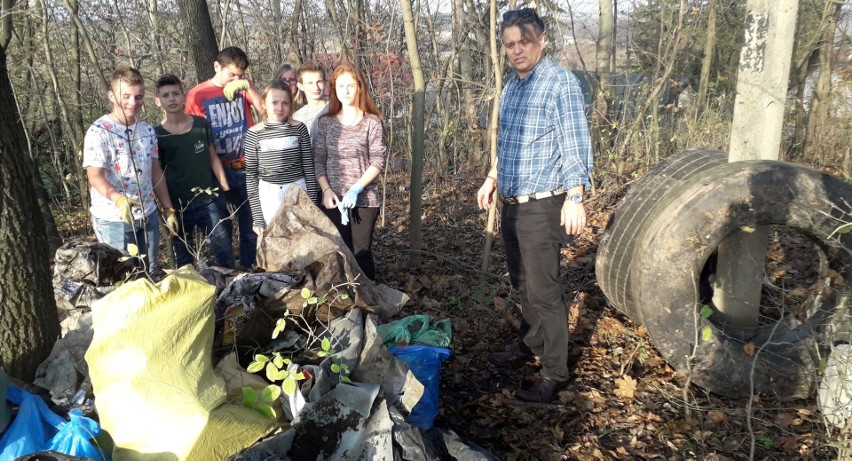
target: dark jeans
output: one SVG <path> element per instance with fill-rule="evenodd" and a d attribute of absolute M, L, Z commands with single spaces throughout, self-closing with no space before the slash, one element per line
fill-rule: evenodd
<path fill-rule="evenodd" d="M 502 232 L 506 250 L 506 258 L 512 285 L 521 295 L 522 318 L 519 342 L 520 349 L 541 357 L 542 363 L 541 375 L 556 380 L 564 380 L 570 378 L 567 364 L 569 335 L 567 310 L 559 275 L 560 271 L 561 244 L 567 241 L 564 227 L 560 226 L 560 212 L 565 199 L 564 194 L 541 200 L 532 201 L 522 204 L 504 204 L 502 210 Z"/>
<path fill-rule="evenodd" d="M 245 174 L 245 169 L 236 170 L 236 169 L 225 168 L 226 177 L 235 199 L 229 202 L 237 209 L 237 218 L 239 229 L 239 251 L 240 265 L 246 268 L 250 268 L 255 265 L 256 257 L 257 235 L 253 232 L 252 225 L 253 221 L 247 194 Z M 229 216 L 229 214 L 225 209 L 222 216 Z"/>
<path fill-rule="evenodd" d="M 329 209 L 322 207 L 322 209 L 335 225 L 348 248 L 352 251 L 359 266 L 366 276 L 372 281 L 375 277 L 375 264 L 371 249 L 373 232 L 379 211 L 379 207 L 357 207 L 350 210 L 350 219 L 349 224 L 345 226 L 341 224 L 341 214 L 337 208 Z"/>
<path fill-rule="evenodd" d="M 172 237 L 172 241 L 177 268 L 192 263 L 195 259 L 191 251 L 197 254 L 195 242 L 195 235 L 196 229 L 202 235 L 205 243 L 209 243 L 210 249 L 214 257 L 213 265 L 229 268 L 233 268 L 233 261 L 230 226 L 228 221 L 223 221 L 224 216 L 221 211 L 224 207 L 224 198 L 220 197 L 203 196 L 195 197 L 188 205 L 176 204 L 181 208 L 177 211 L 181 230 L 181 237 Z"/>

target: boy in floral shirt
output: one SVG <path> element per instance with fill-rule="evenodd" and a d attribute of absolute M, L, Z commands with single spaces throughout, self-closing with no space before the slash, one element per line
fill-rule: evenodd
<path fill-rule="evenodd" d="M 138 249 L 138 255 L 148 255 L 144 260 L 146 271 L 153 275 L 158 269 L 157 253 L 159 246 L 159 231 L 157 206 L 154 201 L 155 196 L 160 202 L 167 225 L 172 232 L 177 232 L 178 223 L 168 192 L 158 157 L 156 135 L 152 126 L 136 117 L 144 102 L 144 81 L 138 70 L 125 66 L 119 66 L 112 75 L 108 98 L 112 104 L 112 111 L 95 121 L 85 135 L 83 167 L 87 169 L 87 177 L 91 187 L 91 207 L 92 221 L 97 239 L 127 254 L 129 245 L 134 244 Z"/>

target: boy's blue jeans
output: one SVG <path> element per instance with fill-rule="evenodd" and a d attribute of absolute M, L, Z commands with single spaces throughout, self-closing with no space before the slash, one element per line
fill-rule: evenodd
<path fill-rule="evenodd" d="M 222 220 L 224 216 L 221 211 L 224 207 L 224 201 L 223 197 L 200 196 L 195 198 L 187 205 L 179 204 L 181 209 L 177 210 L 178 219 L 181 227 L 179 237 L 173 235 L 172 240 L 175 257 L 176 267 L 181 267 L 194 261 L 194 254 L 201 253 L 195 242 L 196 230 L 200 232 L 204 243 L 208 243 L 214 258 L 212 265 L 229 268 L 233 268 L 233 260 L 231 240 L 231 227 L 229 222 Z"/>
<path fill-rule="evenodd" d="M 246 268 L 250 268 L 255 265 L 256 255 L 257 237 L 252 228 L 253 221 L 247 194 L 245 169 L 237 169 L 225 168 L 225 173 L 230 187 L 233 192 L 233 196 L 234 200 L 230 202 L 237 210 L 237 218 L 239 229 L 239 251 L 240 265 Z M 223 206 L 222 216 L 228 216 L 227 208 Z"/>
<path fill-rule="evenodd" d="M 92 216 L 93 227 L 98 241 L 117 249 L 125 255 L 129 255 L 127 248 L 129 244 L 135 244 L 138 248 L 138 255 L 148 255 L 144 260 L 144 266 L 137 264 L 145 268 L 147 274 L 155 274 L 159 268 L 157 256 L 159 248 L 159 227 L 158 215 L 155 211 L 147 216 L 144 225 L 142 220 L 136 220 L 133 227 L 122 221 L 108 221 Z"/>

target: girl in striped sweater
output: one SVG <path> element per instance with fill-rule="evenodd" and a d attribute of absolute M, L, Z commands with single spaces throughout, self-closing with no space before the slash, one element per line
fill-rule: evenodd
<path fill-rule="evenodd" d="M 288 188 L 295 185 L 304 189 L 315 202 L 319 191 L 316 179 L 310 138 L 306 126 L 302 123 L 291 119 L 292 94 L 286 82 L 276 80 L 268 84 L 261 95 L 263 106 L 262 115 L 266 118 L 263 122 L 252 127 L 246 134 L 244 143 L 246 170 L 246 180 L 255 233 L 260 234 L 271 221 L 278 209 Z"/>

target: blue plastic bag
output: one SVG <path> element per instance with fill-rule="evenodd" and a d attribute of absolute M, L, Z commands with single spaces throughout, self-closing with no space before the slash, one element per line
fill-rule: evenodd
<path fill-rule="evenodd" d="M 448 359 L 452 355 L 449 349 L 427 346 L 410 346 L 403 349 L 391 349 L 390 352 L 397 358 L 407 363 L 410 370 L 424 387 L 424 394 L 412 410 L 406 421 L 410 424 L 418 426 L 426 430 L 431 429 L 439 411 L 440 371 L 442 362 Z"/>
<path fill-rule="evenodd" d="M 89 441 L 96 437 L 100 432 L 99 424 L 95 421 L 82 415 L 82 412 L 78 409 L 74 409 L 69 412 L 70 421 L 61 426 L 58 432 L 51 440 L 49 445 L 49 449 L 65 454 L 82 457 L 92 458 L 98 461 L 104 461 L 104 454 Z"/>
<path fill-rule="evenodd" d="M 15 386 L 7 386 L 7 400 L 19 406 L 18 414 L 0 439 L 0 460 L 14 459 L 21 456 L 45 450 L 48 448 L 50 439 L 57 433 L 59 427 L 65 424 L 65 420 L 51 411 L 42 399 Z"/>
<path fill-rule="evenodd" d="M 52 450 L 67 455 L 92 458 L 98 461 L 109 459 L 88 441 L 100 433 L 100 428 L 97 422 L 82 415 L 79 410 L 73 410 L 68 414 L 72 421 L 67 421 L 49 409 L 42 399 L 15 386 L 8 386 L 7 400 L 19 406 L 18 414 L 0 439 L 0 460 L 9 460 L 35 453 Z"/>

